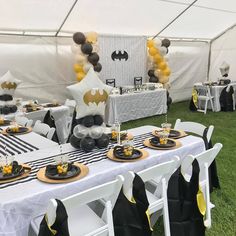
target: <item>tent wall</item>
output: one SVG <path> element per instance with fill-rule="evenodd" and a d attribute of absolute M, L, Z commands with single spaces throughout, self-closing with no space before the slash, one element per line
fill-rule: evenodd
<path fill-rule="evenodd" d="M 10 69 L 13 75 L 22 81 L 16 91 L 16 97 L 22 97 L 26 99 L 30 99 L 34 98 L 40 101 L 49 101 L 55 98 L 62 102 L 71 96 L 65 87 L 76 82 L 75 75 L 73 70 L 74 56 L 71 51 L 72 38 L 59 38 L 12 36 L 0 36 L 0 77 Z M 168 52 L 169 64 L 173 74 L 170 76 L 171 89 L 170 93 L 174 101 L 179 101 L 189 99 L 191 95 L 191 90 L 194 83 L 198 81 L 204 81 L 207 74 L 208 52 L 209 47 L 208 43 L 194 42 L 172 42 Z M 141 69 L 139 60 L 137 63 L 139 65 L 132 69 L 134 74 L 128 77 L 132 77 L 130 81 L 127 78 L 127 84 L 133 84 L 133 76 L 135 76 L 137 67 L 140 67 L 140 72 L 137 72 L 141 75 L 146 66 L 146 62 Z M 104 74 L 106 66 L 105 62 L 101 57 L 101 62 L 104 70 L 101 79 L 105 80 L 109 75 Z M 144 39 L 140 37 L 141 47 L 139 47 L 144 57 Z M 102 48 L 102 40 L 108 36 L 100 36 Z M 122 83 L 125 84 L 124 80 Z"/>
<path fill-rule="evenodd" d="M 232 80 L 236 81 L 236 77 L 233 76 L 236 74 L 236 67 L 235 63 L 236 55 L 236 46 L 235 42 L 236 34 L 236 26 L 227 31 L 226 31 L 226 32 L 218 38 L 212 42 L 211 47 L 210 67 L 209 74 L 209 80 L 213 81 L 217 81 L 217 79 L 221 77 L 220 71 L 219 69 L 221 65 L 224 61 L 228 63 L 230 65 L 230 69 L 228 78 Z"/>
<path fill-rule="evenodd" d="M 193 84 L 197 82 L 201 82 L 205 81 L 207 77 L 208 65 L 209 47 L 209 43 L 205 42 L 195 42 L 177 41 L 171 43 L 169 50 L 169 65 L 172 71 L 170 78 L 171 89 L 170 90 L 170 94 L 174 102 L 175 101 L 181 101 L 189 99 L 191 95 Z"/>

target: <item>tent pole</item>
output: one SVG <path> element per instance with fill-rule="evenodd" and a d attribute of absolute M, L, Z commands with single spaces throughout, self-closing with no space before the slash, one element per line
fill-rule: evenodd
<path fill-rule="evenodd" d="M 211 40 L 211 43 L 223 35 L 228 31 L 234 28 L 235 26 L 236 28 L 236 24 L 235 24 L 231 26 L 219 34 Z"/>
<path fill-rule="evenodd" d="M 209 80 L 209 76 L 211 64 L 211 53 L 212 41 L 210 41 L 208 57 L 208 62 L 207 77 L 208 82 Z"/>
<path fill-rule="evenodd" d="M 74 8 L 78 1 L 79 0 L 75 0 L 72 6 L 64 19 L 62 23 L 57 31 L 55 35 L 55 37 L 57 37 L 60 31 L 64 25 L 70 14 Z"/>
<path fill-rule="evenodd" d="M 193 2 L 186 8 L 180 13 L 169 23 L 160 31 L 154 36 L 153 37 L 152 39 L 154 39 L 159 35 L 167 28 L 175 21 L 184 13 L 198 1 L 199 0 L 196 0 Z"/>

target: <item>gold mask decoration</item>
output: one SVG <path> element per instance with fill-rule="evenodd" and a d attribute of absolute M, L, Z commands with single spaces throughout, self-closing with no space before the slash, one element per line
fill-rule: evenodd
<path fill-rule="evenodd" d="M 85 104 L 88 105 L 90 104 L 88 103 L 96 103 L 97 105 L 101 102 L 104 102 L 105 103 L 108 97 L 107 91 L 103 90 L 101 95 L 99 91 L 100 90 L 96 90 L 95 94 L 92 94 L 92 90 L 88 90 L 90 91 L 87 91 L 84 95 L 83 99 Z"/>
<path fill-rule="evenodd" d="M 4 82 L 1 84 L 1 88 L 4 89 L 8 89 L 8 90 L 12 89 L 16 89 L 17 85 L 16 83 L 12 82 Z"/>

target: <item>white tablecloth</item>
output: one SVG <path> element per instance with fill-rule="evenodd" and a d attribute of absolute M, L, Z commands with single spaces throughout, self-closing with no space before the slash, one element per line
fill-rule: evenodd
<path fill-rule="evenodd" d="M 156 164 L 170 160 L 174 155 L 178 155 L 182 158 L 189 154 L 195 155 L 205 150 L 204 142 L 200 137 L 189 136 L 179 139 L 182 145 L 182 147 L 172 150 L 160 151 L 146 148 L 150 156 L 146 159 L 135 162 L 120 163 L 111 161 L 108 159 L 98 162 L 89 165 L 89 174 L 84 178 L 78 181 L 65 184 L 48 184 L 41 182 L 36 179 L 25 183 L 6 188 L 0 189 L 0 236 L 27 236 L 30 220 L 35 216 L 45 213 L 46 207 L 50 198 L 64 198 L 71 195 L 113 179 L 119 174 L 121 174 L 129 170 L 138 171 L 147 168 Z M 17 156 L 18 161 L 23 162 L 34 160 L 58 154 L 58 147 L 48 149 L 44 149 L 22 155 Z M 145 126 L 129 130 L 133 135 L 137 135 L 151 131 L 155 128 L 152 126 Z M 68 143 L 63 146 L 63 151 L 75 150 Z"/>
<path fill-rule="evenodd" d="M 107 108 L 106 106 L 105 122 L 110 125 L 115 123 L 115 121 L 124 122 L 150 116 L 166 113 L 167 111 L 167 100 L 166 89 L 158 89 L 153 91 L 145 91 L 138 93 L 134 93 L 119 95 L 110 95 L 108 101 Z"/>

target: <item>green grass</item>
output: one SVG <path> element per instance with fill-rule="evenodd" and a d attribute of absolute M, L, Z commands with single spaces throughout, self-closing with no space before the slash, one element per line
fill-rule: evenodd
<path fill-rule="evenodd" d="M 219 190 L 215 190 L 211 195 L 211 200 L 216 206 L 212 211 L 212 226 L 206 233 L 207 236 L 236 236 L 236 112 L 215 112 L 208 111 L 206 115 L 199 112 L 191 112 L 188 108 L 188 102 L 182 102 L 180 103 L 172 104 L 168 114 L 168 122 L 174 124 L 177 118 L 179 118 L 183 121 L 192 121 L 201 123 L 207 126 L 212 125 L 215 127 L 212 138 L 213 144 L 219 142 L 223 144 L 223 148 L 217 157 L 217 162 L 218 174 L 220 179 L 221 189 Z M 158 126 L 165 121 L 165 115 L 160 115 L 128 122 L 122 124 L 122 129 L 127 129 L 145 125 L 153 125 Z M 157 223 L 154 231 L 153 236 L 164 236 L 162 223 Z"/>

